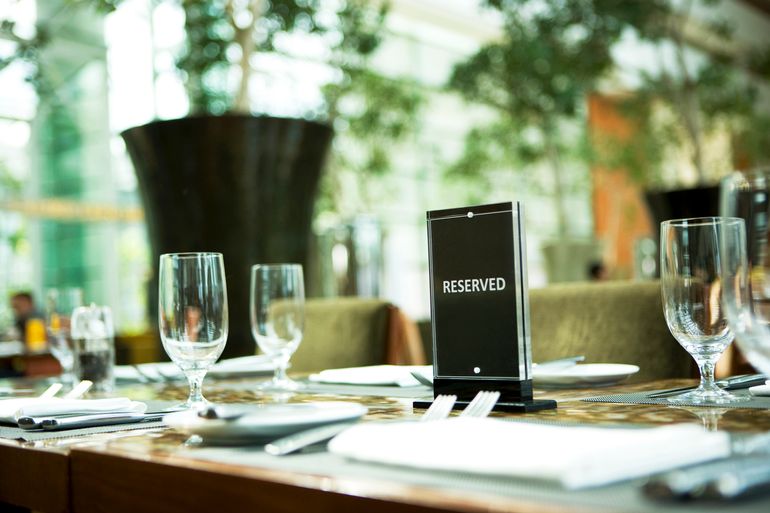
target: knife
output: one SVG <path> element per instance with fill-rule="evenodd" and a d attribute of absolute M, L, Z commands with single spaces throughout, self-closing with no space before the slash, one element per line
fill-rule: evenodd
<path fill-rule="evenodd" d="M 130 423 L 149 422 L 161 420 L 166 413 L 159 412 L 142 414 L 129 412 L 122 413 L 112 413 L 96 414 L 76 415 L 52 417 L 20 417 L 17 421 L 19 427 L 26 430 L 39 429 L 54 431 L 59 430 L 87 427 Z"/>
<path fill-rule="evenodd" d="M 662 500 L 677 500 L 710 499 L 729 500 L 760 491 L 770 486 L 770 461 L 765 454 L 751 456 L 733 457 L 677 470 L 652 478 L 643 487 L 644 493 L 651 498 Z"/>
<path fill-rule="evenodd" d="M 715 383 L 721 388 L 728 391 L 744 389 L 765 383 L 768 379 L 767 375 L 763 374 L 748 374 L 736 376 L 722 380 L 719 380 Z M 692 390 L 696 389 L 697 385 L 664 390 L 651 393 L 646 396 L 648 398 L 661 398 L 673 396 Z"/>
<path fill-rule="evenodd" d="M 266 453 L 276 456 L 281 456 L 289 454 L 311 445 L 328 440 L 355 424 L 351 422 L 342 422 L 316 427 L 283 437 L 266 445 L 264 449 Z"/>

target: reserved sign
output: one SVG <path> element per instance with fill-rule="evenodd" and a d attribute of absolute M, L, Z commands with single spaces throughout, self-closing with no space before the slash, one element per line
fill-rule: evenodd
<path fill-rule="evenodd" d="M 526 272 L 526 254 L 522 205 L 510 202 L 427 212 L 431 282 L 431 300 L 435 378 L 460 379 L 529 380 L 531 376 L 531 350 Z"/>

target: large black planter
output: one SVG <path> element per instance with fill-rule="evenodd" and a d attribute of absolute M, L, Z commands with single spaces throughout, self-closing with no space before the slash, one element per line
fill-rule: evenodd
<path fill-rule="evenodd" d="M 659 231 L 660 223 L 666 220 L 698 217 L 719 216 L 719 185 L 712 186 L 702 186 L 684 189 L 662 190 L 651 190 L 645 192 L 645 199 L 657 231 Z"/>
<path fill-rule="evenodd" d="M 329 126 L 304 120 L 229 115 L 195 117 L 165 121 L 156 121 L 121 133 L 136 170 L 147 223 L 153 262 L 153 275 L 150 285 L 149 301 L 152 318 L 157 314 L 157 275 L 159 255 L 171 252 L 214 251 L 223 253 L 227 278 L 230 319 L 230 333 L 224 355 L 229 357 L 253 353 L 256 349 L 249 327 L 249 275 L 251 264 L 265 262 L 290 262 L 307 263 L 312 215 L 321 171 L 333 134 Z"/>
<path fill-rule="evenodd" d="M 719 185 L 713 185 L 681 189 L 663 190 L 650 190 L 645 192 L 645 198 L 652 221 L 656 244 L 660 245 L 660 226 L 663 221 L 674 219 L 719 216 Z M 659 275 L 660 270 L 656 269 L 656 275 Z"/>

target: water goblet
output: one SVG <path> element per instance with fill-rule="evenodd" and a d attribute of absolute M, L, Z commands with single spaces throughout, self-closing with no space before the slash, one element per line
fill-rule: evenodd
<path fill-rule="evenodd" d="M 661 224 L 661 288 L 665 318 L 672 335 L 695 360 L 699 368 L 701 377 L 699 386 L 693 391 L 668 398 L 673 403 L 720 404 L 744 400 L 719 388 L 714 381 L 715 364 L 732 341 L 734 336 L 728 325 L 721 299 L 725 283 L 722 277 L 720 243 L 721 238 L 741 228 L 742 220 L 733 218 L 709 217 L 666 221 Z"/>
<path fill-rule="evenodd" d="M 189 383 L 189 396 L 183 407 L 197 409 L 203 408 L 208 403 L 202 394 L 202 383 L 209 368 L 219 357 L 224 349 L 228 333 L 228 307 L 223 258 L 220 253 L 178 253 L 161 255 L 159 275 L 159 328 L 164 349 L 171 359 L 183 372 Z"/>
<path fill-rule="evenodd" d="M 70 288 L 56 288 L 48 289 L 46 293 L 45 312 L 45 321 L 49 351 L 59 362 L 62 368 L 62 380 L 68 383 L 74 383 L 74 352 L 71 337 L 71 318 L 74 310 L 83 305 L 83 290 L 74 286 Z"/>
<path fill-rule="evenodd" d="M 770 377 L 770 167 L 742 172 L 736 172 L 724 178 L 721 184 L 721 215 L 739 217 L 745 222 L 745 226 L 722 240 L 722 264 L 725 283 L 724 302 L 728 322 L 736 337 L 736 343 L 748 361 L 759 371 Z"/>
<path fill-rule="evenodd" d="M 263 388 L 275 390 L 295 390 L 301 386 L 286 376 L 286 369 L 292 354 L 296 351 L 303 337 L 305 312 L 304 307 L 304 283 L 302 266 L 298 264 L 257 264 L 251 268 L 250 315 L 252 333 L 260 349 L 274 360 L 275 370 L 272 380 L 266 383 Z"/>

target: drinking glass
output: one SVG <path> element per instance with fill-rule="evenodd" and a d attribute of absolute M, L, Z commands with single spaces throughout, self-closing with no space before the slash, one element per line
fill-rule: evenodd
<path fill-rule="evenodd" d="M 661 224 L 661 282 L 664 313 L 669 328 L 673 336 L 695 360 L 700 370 L 701 380 L 698 388 L 690 392 L 669 398 L 669 401 L 705 404 L 720 404 L 743 400 L 717 387 L 714 380 L 715 364 L 732 341 L 734 336 L 728 325 L 721 299 L 725 282 L 722 278 L 720 241 L 722 237 L 733 237 L 742 225 L 742 220 L 733 218 L 708 217 L 666 221 Z"/>
<path fill-rule="evenodd" d="M 302 266 L 298 264 L 257 264 L 251 268 L 250 315 L 252 333 L 260 349 L 272 358 L 275 365 L 275 372 L 271 381 L 265 384 L 265 388 L 280 390 L 293 390 L 299 388 L 299 384 L 287 377 L 286 370 L 290 359 L 302 340 L 304 328 L 304 283 Z"/>
<path fill-rule="evenodd" d="M 176 253 L 161 255 L 159 275 L 159 328 L 164 349 L 171 359 L 184 373 L 190 385 L 189 397 L 183 407 L 198 409 L 208 404 L 202 393 L 202 382 L 209 368 L 219 357 L 224 349 L 228 333 L 228 307 L 223 258 L 220 253 Z"/>
<path fill-rule="evenodd" d="M 88 380 L 92 382 L 94 390 L 100 392 L 111 392 L 114 387 L 115 348 L 114 343 L 114 328 L 111 309 L 107 306 L 92 305 L 78 307 L 72 312 L 71 335 L 74 358 L 73 375 L 78 380 Z"/>
<path fill-rule="evenodd" d="M 723 239 L 723 273 L 725 282 L 724 301 L 728 321 L 736 337 L 736 341 L 746 359 L 759 371 L 770 377 L 770 167 L 744 172 L 737 172 L 724 178 L 721 184 L 721 214 L 738 217 L 745 221 L 745 228 L 733 233 Z"/>
<path fill-rule="evenodd" d="M 62 380 L 71 383 L 74 379 L 74 352 L 70 335 L 71 319 L 74 310 L 83 305 L 83 291 L 79 288 L 74 287 L 70 288 L 54 288 L 47 290 L 45 306 L 45 322 L 49 348 L 54 357 L 58 360 L 62 368 Z"/>

